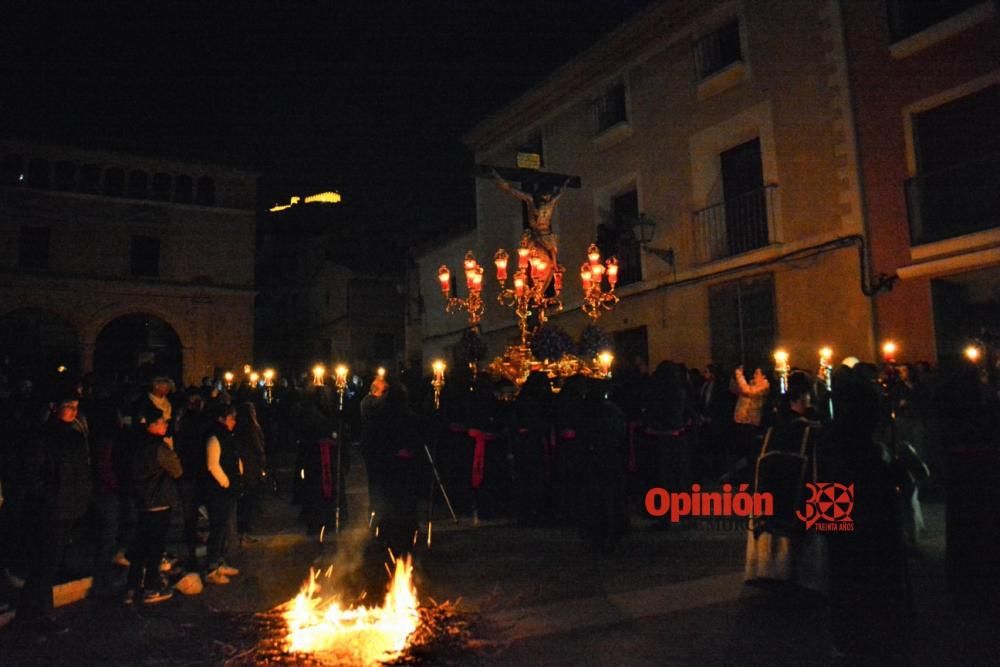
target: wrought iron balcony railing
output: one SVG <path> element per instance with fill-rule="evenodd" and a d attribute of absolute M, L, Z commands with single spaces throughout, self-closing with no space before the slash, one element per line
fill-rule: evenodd
<path fill-rule="evenodd" d="M 693 213 L 696 259 L 700 264 L 738 255 L 766 246 L 770 243 L 771 218 L 773 214 L 773 198 L 777 185 L 768 185 L 735 197 L 725 199 L 722 203 L 704 208 Z"/>
<path fill-rule="evenodd" d="M 1000 153 L 936 171 L 918 175 L 906 181 L 905 186 L 911 244 L 915 246 L 994 228 L 1000 227 Z"/>

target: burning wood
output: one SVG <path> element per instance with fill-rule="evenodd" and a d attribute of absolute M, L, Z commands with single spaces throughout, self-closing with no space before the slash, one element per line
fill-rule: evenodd
<path fill-rule="evenodd" d="M 336 664 L 375 664 L 396 658 L 407 645 L 407 640 L 420 624 L 417 596 L 412 580 L 412 560 L 408 557 L 395 559 L 395 569 L 382 607 L 355 606 L 344 608 L 334 596 L 323 597 L 320 572 L 311 571 L 309 580 L 297 597 L 284 606 L 283 614 L 288 626 L 286 650 L 291 653 L 308 653 L 320 661 Z M 324 582 L 331 580 L 332 571 L 328 570 L 322 578 Z"/>

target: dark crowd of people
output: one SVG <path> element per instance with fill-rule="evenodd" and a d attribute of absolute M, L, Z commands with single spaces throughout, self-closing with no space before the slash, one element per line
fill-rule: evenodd
<path fill-rule="evenodd" d="M 966 365 L 944 374 L 926 365 L 869 364 L 849 359 L 825 376 L 794 370 L 782 377 L 771 368 L 694 368 L 662 361 L 651 374 L 638 359 L 605 380 L 580 375 L 555 379 L 535 371 L 521 385 L 462 370 L 448 376 L 436 406 L 430 381 L 413 372 L 350 382 L 343 392 L 326 383 L 280 381 L 265 388 L 244 382 L 228 387 L 207 377 L 200 386 L 176 391 L 170 378 L 158 377 L 143 386 L 104 387 L 89 381 L 63 383 L 43 397 L 26 382 L 8 389 L 2 401 L 0 564 L 8 581 L 19 584 L 17 623 L 52 632 L 51 591 L 69 540 L 93 545 L 94 593 L 146 605 L 168 598 L 179 575 L 221 585 L 240 573 L 229 561 L 235 543 L 251 544 L 263 493 L 274 486 L 269 464 L 277 451 L 294 454 L 292 500 L 301 506 L 306 532 L 322 537 L 350 522 L 367 523 L 377 544 L 399 554 L 415 549 L 420 519 L 453 511 L 474 521 L 511 516 L 524 526 L 572 527 L 594 550 L 609 554 L 629 532 L 651 487 L 680 491 L 745 485 L 777 497 L 774 516 L 752 518 L 748 534 L 747 581 L 822 595 L 839 612 L 845 654 L 892 648 L 879 640 L 907 605 L 906 556 L 919 550 L 922 496 L 949 497 L 949 528 L 968 524 L 994 496 L 1000 413 L 995 367 Z M 826 535 L 819 546 L 796 513 L 806 500 L 806 481 L 853 484 L 853 531 Z M 360 451 L 369 484 L 368 507 L 350 507 L 345 488 L 354 444 Z M 184 551 L 177 565 L 164 560 L 165 538 L 175 506 L 182 514 Z M 982 549 L 984 528 L 976 526 L 979 543 L 957 536 L 963 572 L 973 560 L 987 567 L 995 546 Z M 659 530 L 689 527 L 663 517 L 654 524 Z"/>
<path fill-rule="evenodd" d="M 251 541 L 261 494 L 268 484 L 267 445 L 252 391 L 236 392 L 231 396 L 209 381 L 178 393 L 171 377 L 159 376 L 142 385 L 107 386 L 63 373 L 37 392 L 32 381 L 22 380 L 0 401 L 0 568 L 5 607 L 16 605 L 15 625 L 40 637 L 67 630 L 52 618 L 53 588 L 62 574 L 94 576 L 91 594 L 129 604 L 152 604 L 169 599 L 175 590 L 197 595 L 204 582 L 221 585 L 240 573 L 228 560 L 238 539 Z M 184 552 L 178 557 L 168 558 L 166 540 L 175 507 L 182 515 Z M 199 530 L 207 514 L 208 532 Z"/>

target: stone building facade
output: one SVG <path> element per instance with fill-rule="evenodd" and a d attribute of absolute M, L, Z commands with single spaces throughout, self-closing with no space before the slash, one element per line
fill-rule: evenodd
<path fill-rule="evenodd" d="M 958 359 L 967 343 L 984 329 L 1000 336 L 1000 13 L 995 2 L 968 0 L 939 3 L 855 0 L 843 2 L 852 88 L 855 102 L 865 212 L 875 269 L 900 277 L 893 291 L 877 298 L 878 337 L 897 341 L 900 361 Z"/>
<path fill-rule="evenodd" d="M 109 379 L 134 378 L 139 369 L 172 374 L 178 382 L 197 383 L 201 377 L 252 361 L 253 331 L 256 173 L 216 165 L 167 160 L 120 153 L 40 145 L 16 140 L 1 140 L 0 145 L 0 334 L 5 356 L 16 374 L 36 375 L 55 363 L 80 372 L 94 371 Z M 25 339 L 39 337 L 30 345 Z"/>
<path fill-rule="evenodd" d="M 599 326 L 614 336 L 620 364 L 642 356 L 653 366 L 665 358 L 687 363 L 768 364 L 774 347 L 787 348 L 793 365 L 813 368 L 819 347 L 830 344 L 838 356 L 874 354 L 871 287 L 864 242 L 856 155 L 839 2 L 657 2 L 465 136 L 479 164 L 513 167 L 518 151 L 540 153 L 542 170 L 581 177 L 582 187 L 564 191 L 552 225 L 559 238 L 560 261 L 566 268 L 565 309 L 554 321 L 575 336 L 585 327 L 578 270 L 589 244 L 596 241 L 620 260 L 619 305 L 600 319 Z M 493 252 L 500 246 L 512 252 L 524 227 L 520 205 L 485 178 L 477 183 L 478 226 L 474 231 L 425 252 L 419 257 L 420 289 L 427 306 L 423 325 L 425 357 L 448 353 L 465 326 L 463 314 L 445 315 L 435 272 L 441 263 L 459 272 L 465 249 L 472 249 L 491 276 Z M 494 355 L 517 333 L 511 312 L 496 305 L 493 279 L 484 291 L 487 309 L 481 328 Z M 655 222 L 649 243 L 640 243 L 635 223 L 641 218 Z"/>

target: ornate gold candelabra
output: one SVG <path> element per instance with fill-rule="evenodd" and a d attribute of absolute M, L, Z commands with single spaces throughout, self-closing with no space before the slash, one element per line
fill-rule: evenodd
<path fill-rule="evenodd" d="M 464 299 L 451 295 L 451 272 L 445 264 L 438 269 L 438 276 L 442 293 L 446 301 L 446 311 L 450 313 L 459 310 L 466 310 L 469 314 L 470 327 L 477 325 L 483 315 L 485 307 L 481 297 L 484 270 L 477 262 L 472 252 L 467 251 L 464 262 L 464 270 L 468 292 L 468 296 Z"/>
<path fill-rule="evenodd" d="M 583 300 L 582 309 L 591 319 L 595 325 L 604 310 L 611 310 L 620 299 L 614 292 L 618 277 L 618 260 L 613 256 L 603 264 L 599 248 L 595 244 L 591 244 L 588 249 L 587 256 L 588 261 L 581 266 L 580 274 L 583 293 Z M 606 276 L 608 288 L 604 290 L 604 280 Z"/>
<path fill-rule="evenodd" d="M 549 259 L 531 247 L 529 235 L 526 233 L 522 238 L 517 251 L 518 262 L 511 289 L 507 287 L 509 255 L 502 247 L 494 254 L 494 260 L 499 288 L 497 300 L 501 305 L 512 308 L 519 321 L 522 345 L 526 345 L 528 337 L 528 318 L 537 311 L 539 323 L 546 323 L 549 309 L 561 310 L 563 306 L 561 299 L 563 276 L 565 269 L 557 264 L 553 266 Z M 549 293 L 550 284 L 552 288 L 551 297 Z"/>

